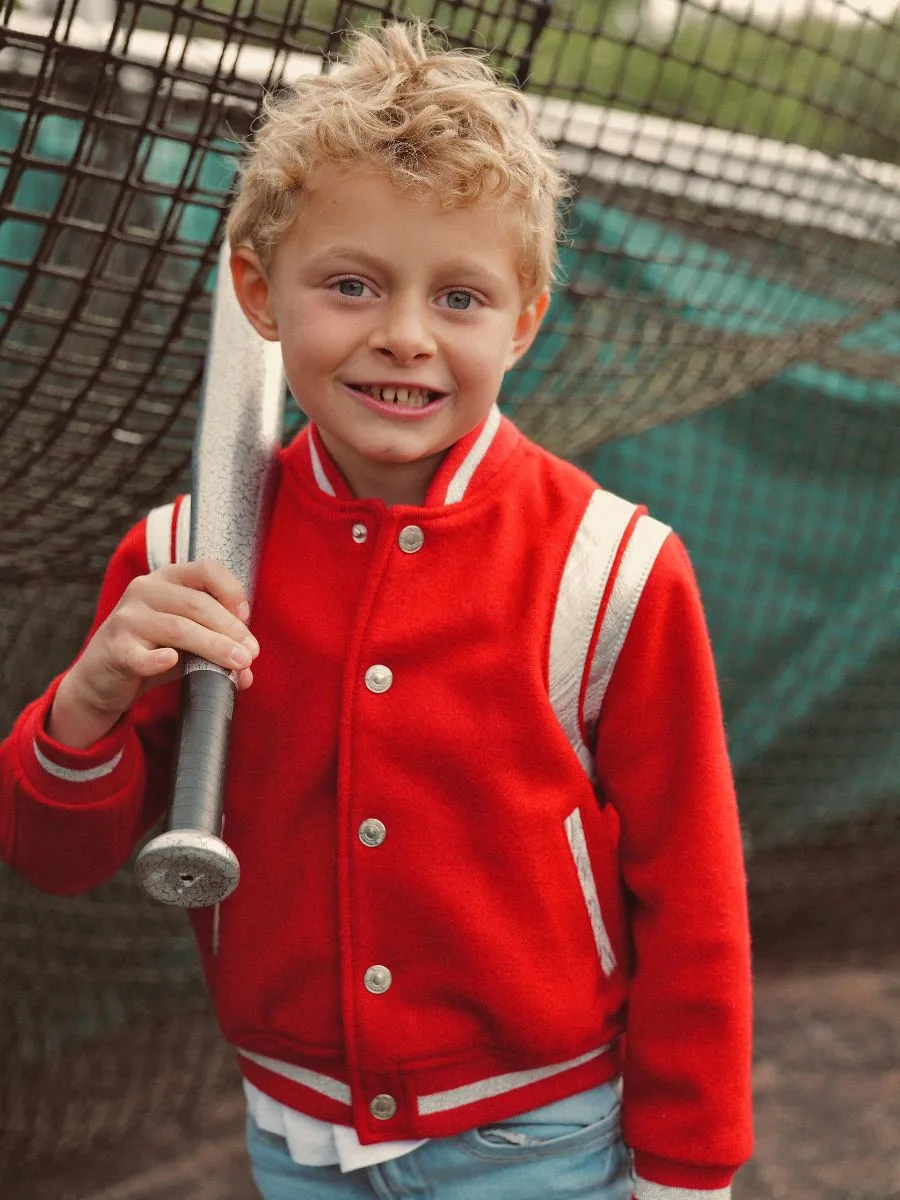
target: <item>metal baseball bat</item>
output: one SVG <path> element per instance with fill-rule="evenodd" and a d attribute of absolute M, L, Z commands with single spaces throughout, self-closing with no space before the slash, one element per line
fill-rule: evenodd
<path fill-rule="evenodd" d="M 252 605 L 260 548 L 274 489 L 274 468 L 282 432 L 285 391 L 280 345 L 261 339 L 241 311 L 232 283 L 227 244 L 220 256 L 204 382 L 192 464 L 190 559 L 213 558 L 225 565 L 242 584 Z M 166 831 L 150 841 L 136 858 L 135 871 L 139 884 L 154 900 L 183 907 L 212 906 L 232 892 L 239 882 L 239 861 L 222 838 L 224 790 L 228 744 L 239 676 L 197 656 L 186 655 L 183 662 L 180 730 Z"/>

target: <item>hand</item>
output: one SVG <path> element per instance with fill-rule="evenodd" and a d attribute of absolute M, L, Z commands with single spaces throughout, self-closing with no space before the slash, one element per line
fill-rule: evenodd
<path fill-rule="evenodd" d="M 251 663 L 259 653 L 259 645 L 244 623 L 250 611 L 241 585 L 225 567 L 210 558 L 185 564 L 169 565 L 132 580 L 112 612 L 94 634 L 83 653 L 60 683 L 48 721 L 49 736 L 75 749 L 85 749 L 105 735 L 143 693 L 178 676 L 179 651 L 198 655 L 228 670 L 237 672 L 240 691 L 252 686 Z"/>

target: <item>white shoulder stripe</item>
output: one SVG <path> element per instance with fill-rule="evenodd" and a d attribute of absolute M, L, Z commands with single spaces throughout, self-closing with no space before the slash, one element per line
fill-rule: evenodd
<path fill-rule="evenodd" d="M 161 567 L 171 562 L 171 545 L 172 523 L 175 505 L 171 503 L 154 509 L 148 514 L 146 524 L 146 553 L 149 573 Z"/>
<path fill-rule="evenodd" d="M 189 494 L 184 496 L 178 512 L 175 541 L 176 553 L 175 562 L 181 564 L 190 561 L 191 506 L 191 498 Z"/>
<path fill-rule="evenodd" d="M 730 1186 L 716 1189 L 690 1189 L 678 1187 L 670 1187 L 645 1180 L 637 1176 L 635 1182 L 635 1193 L 636 1200 L 731 1200 L 732 1190 Z"/>
<path fill-rule="evenodd" d="M 587 729 L 593 728 L 597 723 L 605 694 L 645 585 L 662 545 L 672 530 L 649 516 L 643 516 L 637 521 L 618 568 L 607 608 L 604 615 L 591 665 L 584 707 L 584 722 Z"/>
<path fill-rule="evenodd" d="M 149 573 L 172 562 L 171 551 L 173 542 L 172 529 L 175 510 L 175 502 L 154 509 L 148 514 L 146 522 L 146 553 Z M 175 532 L 176 562 L 181 563 L 189 561 L 190 538 L 191 497 L 186 494 L 179 508 Z"/>
<path fill-rule="evenodd" d="M 120 750 L 111 760 L 96 767 L 79 769 L 64 767 L 53 762 L 44 755 L 35 741 L 33 745 L 35 756 L 40 765 L 48 774 L 68 782 L 86 783 L 94 781 L 112 773 L 121 760 L 124 752 Z"/>
<path fill-rule="evenodd" d="M 592 757 L 581 736 L 579 700 L 589 648 L 601 602 L 621 540 L 635 511 L 635 506 L 609 493 L 598 490 L 592 495 L 576 534 L 564 568 L 551 628 L 548 675 L 550 701 L 565 734 L 587 773 L 593 775 Z"/>

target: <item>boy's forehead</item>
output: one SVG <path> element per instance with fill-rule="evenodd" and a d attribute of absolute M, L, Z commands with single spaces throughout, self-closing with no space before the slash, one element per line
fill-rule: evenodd
<path fill-rule="evenodd" d="M 303 200 L 298 209 L 295 229 L 304 241 L 339 231 L 341 242 L 347 245 L 377 242 L 384 228 L 392 226 L 411 236 L 416 228 L 442 232 L 451 238 L 458 232 L 485 241 L 496 248 L 507 247 L 518 257 L 518 243 L 511 205 L 499 198 L 489 195 L 465 204 L 450 204 L 437 188 L 409 185 L 392 178 L 387 171 L 367 163 L 349 165 L 324 165 L 312 172 L 305 183 Z"/>
<path fill-rule="evenodd" d="M 387 166 L 364 158 L 358 162 L 319 165 L 310 172 L 303 186 L 306 202 L 329 205 L 345 200 L 362 204 L 375 203 L 409 212 L 417 210 L 424 214 L 472 211 L 501 221 L 508 207 L 498 198 L 488 195 L 474 202 L 453 203 L 449 191 L 438 183 L 432 184 L 406 179 L 390 171 Z"/>

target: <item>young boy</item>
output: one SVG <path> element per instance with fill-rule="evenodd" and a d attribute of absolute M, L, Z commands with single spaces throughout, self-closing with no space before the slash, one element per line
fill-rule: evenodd
<path fill-rule="evenodd" d="M 187 650 L 241 672 L 227 787 L 225 836 L 243 864 L 241 885 L 220 907 L 192 913 L 209 987 L 246 1081 L 252 1170 L 266 1200 L 384 1197 L 722 1200 L 749 1148 L 749 952 L 740 838 L 710 649 L 696 585 L 682 545 L 668 529 L 524 439 L 495 407 L 502 376 L 531 346 L 548 304 L 562 177 L 518 98 L 474 56 L 434 46 L 417 27 L 393 26 L 355 39 L 348 65 L 270 106 L 247 162 L 229 225 L 234 285 L 247 317 L 264 338 L 280 340 L 290 389 L 311 423 L 281 455 L 279 488 L 260 568 L 251 635 L 241 588 L 219 564 L 170 562 L 186 503 L 158 510 L 126 536 L 110 563 L 93 628 L 78 660 L 20 719 L 0 754 L 0 852 L 38 886 L 61 893 L 93 888 L 120 867 L 165 807 L 177 713 L 177 656 Z"/>

